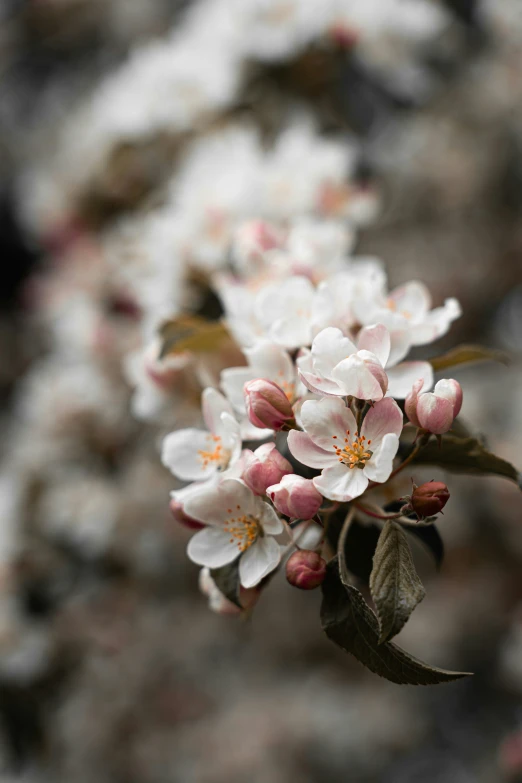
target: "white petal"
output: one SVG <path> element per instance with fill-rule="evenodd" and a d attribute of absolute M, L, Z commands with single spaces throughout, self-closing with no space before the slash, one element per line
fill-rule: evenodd
<path fill-rule="evenodd" d="M 344 502 L 360 496 L 366 489 L 368 485 L 368 479 L 364 474 L 363 470 L 357 468 L 351 469 L 347 466 L 343 464 L 337 464 L 336 466 L 325 469 L 320 476 L 313 479 L 313 483 L 321 494 L 328 499 Z"/>
<path fill-rule="evenodd" d="M 456 299 L 452 298 L 446 300 L 443 306 L 435 309 L 428 313 L 421 323 L 415 325 L 411 335 L 412 345 L 424 345 L 433 341 L 444 335 L 448 330 L 451 323 L 459 317 L 462 312 L 459 302 Z"/>
<path fill-rule="evenodd" d="M 407 356 L 411 346 L 411 328 L 406 328 L 405 328 L 389 330 L 391 342 L 390 353 L 386 366 L 387 373 L 390 367 L 394 367 Z"/>
<path fill-rule="evenodd" d="M 281 533 L 284 529 L 283 523 L 272 506 L 258 497 L 255 514 L 266 534 L 276 535 Z"/>
<path fill-rule="evenodd" d="M 374 355 L 366 351 L 360 351 L 339 363 L 332 372 L 333 379 L 337 381 L 343 390 L 345 395 L 349 395 L 364 400 L 380 400 L 384 395 L 383 384 L 386 390 L 386 377 L 382 367 Z"/>
<path fill-rule="evenodd" d="M 194 563 L 211 568 L 218 568 L 232 562 L 239 554 L 238 546 L 236 541 L 230 543 L 230 535 L 222 530 L 214 527 L 210 527 L 199 531 L 193 536 L 189 542 L 187 549 L 187 555 Z"/>
<path fill-rule="evenodd" d="M 338 459 L 332 450 L 327 451 L 316 445 L 306 433 L 293 430 L 288 434 L 288 447 L 293 456 L 303 464 L 315 468 L 323 468 L 337 463 Z"/>
<path fill-rule="evenodd" d="M 432 388 L 434 377 L 433 369 L 430 362 L 418 361 L 412 362 L 403 362 L 395 367 L 387 369 L 388 381 L 388 395 L 400 399 L 405 399 L 411 391 L 414 382 L 422 378 L 424 381 L 424 390 L 427 391 Z"/>
<path fill-rule="evenodd" d="M 253 371 L 256 373 L 255 378 L 265 378 L 271 380 L 280 385 L 288 384 L 294 382 L 296 373 L 293 363 L 287 351 L 279 345 L 266 341 L 260 341 L 250 349 L 245 350 L 245 354 Z"/>
<path fill-rule="evenodd" d="M 204 421 L 211 433 L 219 434 L 217 430 L 220 424 L 221 415 L 224 411 L 233 417 L 233 411 L 231 405 L 222 394 L 212 387 L 207 387 L 202 394 L 202 409 Z"/>
<path fill-rule="evenodd" d="M 268 574 L 276 568 L 280 561 L 281 554 L 279 546 L 273 537 L 266 536 L 258 538 L 254 544 L 242 555 L 239 565 L 239 569 L 240 581 L 243 587 L 248 588 L 254 587 Z"/>
<path fill-rule="evenodd" d="M 184 510 L 186 514 L 203 523 L 209 525 L 223 526 L 227 524 L 227 520 L 232 516 L 251 513 L 255 507 L 255 496 L 249 488 L 241 481 L 237 479 L 224 479 L 220 482 L 211 484 L 199 493 L 189 497 L 184 504 Z"/>
<path fill-rule="evenodd" d="M 272 324 L 270 330 L 270 337 L 277 343 L 289 349 L 295 349 L 304 346 L 310 345 L 312 340 L 311 323 L 311 317 L 305 313 L 301 315 L 291 315 L 284 318 L 276 319 Z"/>
<path fill-rule="evenodd" d="M 309 400 L 304 403 L 301 410 L 301 418 L 305 429 L 307 433 L 317 445 L 324 449 L 333 449 L 334 445 L 342 446 L 345 436 L 349 433 L 354 437 L 357 430 L 355 418 L 342 399 L 334 398 L 324 398 L 320 400 Z"/>
<path fill-rule="evenodd" d="M 220 378 L 221 386 L 232 406 L 240 413 L 245 413 L 246 409 L 243 388 L 245 383 L 258 377 L 250 367 L 232 367 L 222 370 Z"/>
<path fill-rule="evenodd" d="M 341 330 L 333 327 L 328 327 L 317 334 L 313 341 L 311 352 L 313 360 L 314 371 L 317 375 L 321 375 L 326 378 L 331 378 L 332 371 L 336 365 L 344 359 L 355 353 L 357 349 L 350 339 L 346 337 L 342 334 Z"/>
<path fill-rule="evenodd" d="M 409 283 L 397 288 L 391 293 L 389 297 L 398 312 L 416 321 L 420 320 L 431 309 L 431 296 L 428 289 L 422 282 L 416 281 L 410 281 Z"/>
<path fill-rule="evenodd" d="M 183 481 L 201 480 L 211 476 L 216 472 L 218 465 L 210 460 L 205 468 L 199 451 L 213 451 L 216 445 L 209 432 L 193 428 L 189 428 L 176 431 L 166 436 L 163 440 L 161 458 L 163 463 L 175 475 Z"/>
<path fill-rule="evenodd" d="M 358 350 L 367 350 L 375 355 L 383 367 L 385 367 L 390 355 L 391 342 L 389 330 L 382 324 L 377 324 L 362 328 L 357 338 L 357 346 Z"/>
<path fill-rule="evenodd" d="M 378 449 L 384 437 L 389 433 L 399 436 L 402 431 L 403 425 L 403 414 L 396 402 L 390 398 L 386 398 L 374 405 L 367 413 L 364 419 L 361 429 L 361 435 L 365 436 L 367 441 L 371 441 L 370 448 L 374 452 Z"/>
<path fill-rule="evenodd" d="M 381 483 L 385 482 L 389 477 L 393 468 L 393 460 L 397 452 L 399 445 L 399 438 L 394 434 L 386 434 L 382 440 L 381 445 L 366 464 L 363 470 L 368 479 Z"/>
<path fill-rule="evenodd" d="M 234 417 L 225 411 L 221 416 L 219 424 L 216 429 L 216 434 L 222 438 L 222 442 L 223 448 L 230 450 L 231 454 L 229 461 L 234 461 L 238 457 L 241 450 L 241 438 L 240 425 Z"/>

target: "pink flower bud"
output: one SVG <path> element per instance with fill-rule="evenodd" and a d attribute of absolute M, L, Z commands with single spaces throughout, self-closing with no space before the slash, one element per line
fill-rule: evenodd
<path fill-rule="evenodd" d="M 415 426 L 420 427 L 436 435 L 441 435 L 447 432 L 451 427 L 462 406 L 463 394 L 459 383 L 452 379 L 443 379 L 436 384 L 433 392 L 420 393 L 423 385 L 423 380 L 416 381 L 405 402 L 405 410 L 409 419 Z"/>
<path fill-rule="evenodd" d="M 266 379 L 255 379 L 244 384 L 244 391 L 247 411 L 249 419 L 254 426 L 265 429 L 266 428 L 278 431 L 284 429 L 290 429 L 295 425 L 295 421 L 292 407 L 284 391 L 275 383 Z"/>
<path fill-rule="evenodd" d="M 253 452 L 249 450 L 245 450 L 244 455 L 244 467 L 242 479 L 253 492 L 259 495 L 264 496 L 268 487 L 279 482 L 286 475 L 292 473 L 292 466 L 280 453 L 276 448 L 274 443 L 266 443 L 259 447 Z"/>
<path fill-rule="evenodd" d="M 287 580 L 291 585 L 300 589 L 307 590 L 315 589 L 324 581 L 326 574 L 326 562 L 318 553 L 308 550 L 299 550 L 294 552 L 287 562 L 286 567 L 286 576 Z"/>
<path fill-rule="evenodd" d="M 267 493 L 278 512 L 292 519 L 312 519 L 317 513 L 323 501 L 323 497 L 315 487 L 312 481 L 294 474 L 283 476 L 279 483 L 268 487 Z"/>
<path fill-rule="evenodd" d="M 411 498 L 411 506 L 419 518 L 423 519 L 440 513 L 451 496 L 446 485 L 441 482 L 431 481 L 414 488 Z"/>
<path fill-rule="evenodd" d="M 169 506 L 172 516 L 178 523 L 187 528 L 193 530 L 199 530 L 205 527 L 205 525 L 187 515 L 183 509 L 183 505 L 181 501 L 173 497 L 170 502 Z"/>

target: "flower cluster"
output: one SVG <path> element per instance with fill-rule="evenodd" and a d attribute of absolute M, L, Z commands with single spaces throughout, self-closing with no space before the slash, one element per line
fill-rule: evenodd
<path fill-rule="evenodd" d="M 394 467 L 404 429 L 416 433 L 419 445 L 450 430 L 463 402 L 460 384 L 452 379 L 439 380 L 434 387 L 434 370 L 428 361 L 407 359 L 411 348 L 429 344 L 445 334 L 461 309 L 454 298 L 434 308 L 427 287 L 415 280 L 389 292 L 385 272 L 379 260 L 351 258 L 342 228 L 327 221 L 275 223 L 252 219 L 240 225 L 232 238 L 233 271 L 215 273 L 212 281 L 224 307 L 223 324 L 243 351 L 244 363 L 222 368 L 217 388 L 209 386 L 202 393 L 202 414 L 206 429 L 190 428 L 176 430 L 163 439 L 162 461 L 180 481 L 193 482 L 172 493 L 172 512 L 186 525 L 198 528 L 188 544 L 188 557 L 208 571 L 202 578 L 214 608 L 222 605 L 215 598 L 218 583 L 208 581 L 222 568 L 237 568 L 238 589 L 261 591 L 269 576 L 293 550 L 290 583 L 308 589 L 321 583 L 326 573 L 322 556 L 327 549 L 326 520 L 336 507 L 364 501 L 365 493 L 388 482 L 401 467 Z M 319 530 L 311 553 L 305 554 L 302 537 Z M 315 577 L 305 577 L 311 567 Z"/>

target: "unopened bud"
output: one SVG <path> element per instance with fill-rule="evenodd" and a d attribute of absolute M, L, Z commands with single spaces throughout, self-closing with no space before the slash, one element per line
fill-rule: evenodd
<path fill-rule="evenodd" d="M 436 384 L 433 392 L 420 393 L 423 385 L 423 380 L 416 381 L 405 402 L 405 410 L 410 421 L 416 426 L 436 435 L 441 435 L 447 432 L 451 427 L 462 406 L 463 394 L 460 384 L 455 379 L 443 379 Z"/>
<path fill-rule="evenodd" d="M 286 575 L 287 581 L 293 586 L 305 590 L 311 590 L 321 585 L 325 578 L 326 574 L 326 562 L 318 553 L 308 550 L 300 550 L 293 553 L 287 562 L 286 567 Z"/>
<path fill-rule="evenodd" d="M 418 487 L 414 487 L 410 502 L 411 506 L 419 518 L 422 519 L 433 516 L 441 512 L 450 497 L 449 491 L 446 485 L 441 482 L 432 481 L 423 484 Z"/>
<path fill-rule="evenodd" d="M 279 483 L 269 486 L 266 492 L 278 512 L 292 519 L 312 519 L 317 513 L 323 501 L 322 496 L 311 481 L 295 474 L 290 474 L 282 477 Z"/>
<path fill-rule="evenodd" d="M 193 530 L 199 530 L 205 527 L 205 525 L 189 516 L 183 511 L 183 503 L 177 498 L 173 497 L 170 502 L 169 507 L 171 513 L 173 517 L 178 523 L 187 528 Z"/>
<path fill-rule="evenodd" d="M 280 453 L 277 449 L 274 443 L 265 443 L 254 451 L 245 450 L 244 455 L 244 469 L 242 475 L 242 479 L 253 492 L 260 496 L 264 496 L 269 486 L 276 484 L 286 475 L 292 473 L 292 466 Z"/>
<path fill-rule="evenodd" d="M 264 429 L 268 428 L 276 431 L 292 429 L 296 424 L 292 407 L 284 391 L 275 383 L 266 379 L 257 379 L 245 383 L 244 390 L 246 406 L 249 419 L 254 426 Z"/>

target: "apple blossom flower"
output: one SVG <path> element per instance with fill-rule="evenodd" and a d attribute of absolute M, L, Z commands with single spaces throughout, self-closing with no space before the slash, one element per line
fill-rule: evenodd
<path fill-rule="evenodd" d="M 250 220 L 244 222 L 236 229 L 233 239 L 231 253 L 238 271 L 243 275 L 249 276 L 260 267 L 262 268 L 266 262 L 267 253 L 283 245 L 284 234 L 279 227 L 264 220 Z"/>
<path fill-rule="evenodd" d="M 185 511 L 189 516 L 202 522 L 207 526 L 194 535 L 188 545 L 187 554 L 194 563 L 211 568 L 219 568 L 232 562 L 239 556 L 239 573 L 241 585 L 246 588 L 254 587 L 279 564 L 281 555 L 279 546 L 274 537 L 283 531 L 283 525 L 273 508 L 238 479 L 224 479 L 219 482 L 208 486 L 200 492 L 192 494 L 185 503 Z"/>
<path fill-rule="evenodd" d="M 365 344 L 356 345 L 337 328 L 329 327 L 320 332 L 314 339 L 311 350 L 303 354 L 297 361 L 300 378 L 310 391 L 327 396 L 353 396 L 359 399 L 379 401 L 385 396 L 388 386 L 388 381 L 384 368 L 389 352 L 389 335 L 386 343 L 385 339 L 374 340 L 368 343 L 370 350 L 366 349 Z M 381 333 L 380 338 L 387 336 Z"/>
<path fill-rule="evenodd" d="M 244 391 L 247 413 L 251 423 L 256 427 L 278 431 L 295 427 L 295 419 L 292 407 L 283 389 L 271 381 L 260 378 L 247 382 L 244 386 Z"/>
<path fill-rule="evenodd" d="M 268 487 L 266 492 L 278 512 L 292 519 L 312 519 L 317 513 L 323 501 L 322 496 L 315 487 L 312 481 L 295 474 L 283 475 L 280 481 Z"/>
<path fill-rule="evenodd" d="M 326 574 L 326 562 L 318 553 L 308 550 L 298 550 L 291 555 L 286 564 L 286 576 L 287 580 L 291 585 L 300 589 L 307 590 L 315 589 L 324 581 Z"/>
<path fill-rule="evenodd" d="M 344 502 L 359 496 L 365 491 L 370 480 L 383 484 L 392 473 L 393 461 L 399 447 L 399 438 L 403 425 L 403 415 L 396 402 L 390 398 L 379 401 L 367 412 L 359 431 L 354 416 L 343 400 L 327 397 L 320 400 L 310 400 L 304 403 L 301 413 L 304 432 L 295 431 L 289 432 L 288 443 L 291 452 L 300 462 L 311 467 L 323 469 L 321 475 L 313 479 L 313 483 L 322 495 L 332 500 Z"/>
<path fill-rule="evenodd" d="M 193 428 L 188 428 L 175 431 L 166 436 L 163 442 L 161 458 L 163 463 L 175 475 L 183 481 L 203 480 L 225 470 L 237 461 L 241 452 L 241 437 L 239 424 L 235 418 L 230 403 L 215 389 L 208 387 L 202 393 L 202 405 L 203 417 L 209 431 Z"/>
<path fill-rule="evenodd" d="M 316 291 L 311 281 L 306 277 L 295 275 L 285 280 L 264 287 L 256 296 L 256 311 L 258 319 L 263 325 L 269 338 L 274 342 L 289 349 L 295 349 L 312 344 L 312 313 L 313 303 Z"/>
<path fill-rule="evenodd" d="M 461 306 L 455 298 L 448 298 L 442 306 L 431 310 L 432 300 L 427 288 L 422 282 L 412 281 L 387 294 L 384 287 L 378 294 L 374 291 L 371 297 L 360 296 L 353 304 L 356 317 L 363 326 L 375 323 L 382 323 L 391 331 L 395 329 L 407 329 L 409 336 L 409 342 L 411 346 L 428 344 L 444 335 L 453 321 L 461 316 Z"/>
<path fill-rule="evenodd" d="M 463 397 L 461 386 L 455 379 L 443 379 L 437 382 L 433 392 L 421 392 L 423 387 L 423 380 L 419 379 L 414 385 L 412 390 L 406 399 L 405 408 L 409 420 L 416 426 L 426 430 L 436 435 L 442 435 L 448 431 L 461 410 Z"/>
<path fill-rule="evenodd" d="M 226 598 L 217 586 L 210 572 L 210 568 L 202 568 L 199 575 L 199 589 L 208 599 L 210 609 L 218 614 L 225 615 L 239 615 L 244 611 L 253 607 L 257 601 L 260 595 L 260 590 L 256 588 L 246 589 L 240 586 L 239 597 L 239 601 L 241 604 L 241 608 Z"/>
<path fill-rule="evenodd" d="M 250 489 L 257 495 L 264 496 L 268 487 L 279 482 L 284 476 L 293 472 L 293 469 L 291 465 L 276 448 L 275 443 L 266 443 L 257 448 L 256 451 L 244 450 L 244 469 L 241 477 Z"/>

